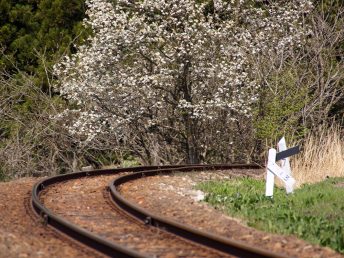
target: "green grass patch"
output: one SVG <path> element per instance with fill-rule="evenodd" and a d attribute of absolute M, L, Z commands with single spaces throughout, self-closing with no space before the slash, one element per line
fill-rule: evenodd
<path fill-rule="evenodd" d="M 136 158 L 132 156 L 129 156 L 125 158 L 121 163 L 121 167 L 130 167 L 139 166 L 140 164 L 140 163 Z"/>
<path fill-rule="evenodd" d="M 338 178 L 328 179 L 320 183 L 309 185 L 305 185 L 301 188 L 296 190 L 293 194 L 287 195 L 284 189 L 276 188 L 275 189 L 273 198 L 265 197 L 265 182 L 249 178 L 241 178 L 228 181 L 210 181 L 199 184 L 197 188 L 207 193 L 205 201 L 218 208 L 222 209 L 228 214 L 233 217 L 239 218 L 252 227 L 270 232 L 282 234 L 295 235 L 312 243 L 327 246 L 341 253 L 344 253 L 344 178 Z"/>
<path fill-rule="evenodd" d="M 7 177 L 5 173 L 0 166 L 0 182 L 6 181 L 7 179 Z"/>

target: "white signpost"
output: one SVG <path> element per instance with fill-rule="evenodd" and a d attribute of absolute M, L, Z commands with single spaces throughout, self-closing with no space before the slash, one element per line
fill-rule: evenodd
<path fill-rule="evenodd" d="M 295 154 L 299 151 L 298 148 L 299 147 L 290 149 L 291 150 L 296 149 L 290 153 L 285 153 L 288 152 L 284 136 L 278 143 L 278 147 L 279 153 L 285 152 L 284 156 L 281 160 L 281 167 L 276 162 L 279 160 L 276 160 L 277 152 L 274 148 L 269 149 L 268 158 L 267 169 L 266 186 L 266 190 L 265 195 L 268 197 L 273 197 L 274 181 L 275 176 L 279 177 L 284 183 L 288 194 L 293 192 L 295 181 L 291 174 L 291 170 L 288 156 Z"/>
<path fill-rule="evenodd" d="M 292 177 L 290 164 L 289 159 L 288 157 L 281 160 L 281 166 L 290 177 Z M 285 137 L 282 137 L 278 143 L 278 151 L 281 152 L 287 150 L 287 146 L 286 144 Z M 293 186 L 295 182 L 295 179 L 293 184 L 290 189 L 286 183 L 286 191 L 288 194 L 293 192 Z"/>

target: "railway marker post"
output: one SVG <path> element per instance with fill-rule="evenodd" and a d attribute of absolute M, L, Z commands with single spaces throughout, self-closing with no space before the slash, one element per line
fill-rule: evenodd
<path fill-rule="evenodd" d="M 268 157 L 267 170 L 266 185 L 266 189 L 265 196 L 269 197 L 273 197 L 274 181 L 275 176 L 279 177 L 284 183 L 288 194 L 293 192 L 295 181 L 291 174 L 291 170 L 289 161 L 288 157 L 296 154 L 300 151 L 298 146 L 289 149 L 288 150 L 286 144 L 284 136 L 278 143 L 278 148 L 280 152 L 277 153 L 276 149 L 273 148 L 269 149 Z M 275 163 L 281 159 L 281 166 Z"/>
<path fill-rule="evenodd" d="M 281 166 L 284 171 L 285 169 L 285 171 L 288 175 L 292 177 L 290 164 L 289 159 L 289 157 L 287 157 L 281 160 Z M 285 142 L 285 137 L 282 137 L 278 143 L 278 150 L 279 152 L 286 151 L 287 149 L 286 140 Z M 286 191 L 288 194 L 293 192 L 293 185 L 290 189 L 286 184 Z"/>

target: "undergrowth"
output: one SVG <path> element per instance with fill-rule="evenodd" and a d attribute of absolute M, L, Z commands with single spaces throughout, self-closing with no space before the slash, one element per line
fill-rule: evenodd
<path fill-rule="evenodd" d="M 332 178 L 316 184 L 310 185 L 304 185 L 298 189 L 291 195 L 286 195 L 285 190 L 279 188 L 275 189 L 274 198 L 269 198 L 264 196 L 265 184 L 263 181 L 247 178 L 228 181 L 210 181 L 199 184 L 197 188 L 207 193 L 205 200 L 211 204 L 222 209 L 231 216 L 239 218 L 246 222 L 250 226 L 266 231 L 280 234 L 295 235 L 312 243 L 327 246 L 341 253 L 344 253 L 344 204 L 343 200 L 344 192 L 344 178 Z"/>
<path fill-rule="evenodd" d="M 309 134 L 304 140 L 302 144 L 302 151 L 294 157 L 293 156 L 291 162 L 293 175 L 296 180 L 298 187 L 305 183 L 313 183 L 322 181 L 327 177 L 344 177 L 344 145 L 342 127 L 333 123 L 331 126 L 322 128 L 315 132 Z"/>
<path fill-rule="evenodd" d="M 6 181 L 8 178 L 5 173 L 1 167 L 1 162 L 0 165 L 0 182 Z"/>

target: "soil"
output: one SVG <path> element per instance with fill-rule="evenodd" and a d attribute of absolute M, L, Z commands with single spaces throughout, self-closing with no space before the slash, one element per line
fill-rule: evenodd
<path fill-rule="evenodd" d="M 38 217 L 34 216 L 30 209 L 30 200 L 32 185 L 38 180 L 35 178 L 26 178 L 18 180 L 4 183 L 0 183 L 0 258 L 16 257 L 93 257 L 97 256 L 96 253 L 68 240 L 49 227 L 45 226 Z"/>
<path fill-rule="evenodd" d="M 149 227 L 136 221 L 120 212 L 109 202 L 109 193 L 106 189 L 110 181 L 124 174 L 117 175 L 89 177 L 71 180 L 67 182 L 60 183 L 45 189 L 41 194 L 41 198 L 45 206 L 55 213 L 75 224 L 110 241 L 152 257 L 168 258 L 181 257 L 192 257 L 197 258 L 206 257 L 213 258 L 230 256 L 197 245 L 165 232 L 153 227 Z"/>

